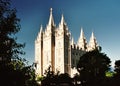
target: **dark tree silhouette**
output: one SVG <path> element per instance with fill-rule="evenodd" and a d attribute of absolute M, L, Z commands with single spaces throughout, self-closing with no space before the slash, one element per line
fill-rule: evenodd
<path fill-rule="evenodd" d="M 19 25 L 20 18 L 19 20 L 16 16 L 16 9 L 14 9 L 10 8 L 10 0 L 0 0 L 0 60 L 3 61 L 10 61 L 12 59 L 20 58 L 19 57 L 20 54 L 24 54 L 24 51 L 23 53 L 22 48 L 24 48 L 24 44 L 18 43 L 17 43 L 16 39 L 17 41 L 17 37 L 15 37 L 15 34 L 19 32 L 20 28 L 20 23 Z"/>
<path fill-rule="evenodd" d="M 98 86 L 102 84 L 102 80 L 106 79 L 105 78 L 105 74 L 107 70 L 108 72 L 110 65 L 110 61 L 111 63 L 110 59 L 105 55 L 107 54 L 102 53 L 98 50 L 95 50 L 88 52 L 81 57 L 80 58 L 79 62 L 78 63 L 77 68 L 80 74 L 80 76 L 81 84 L 83 85 L 92 86 L 90 85 L 94 86 Z"/>
<path fill-rule="evenodd" d="M 111 82 L 111 86 L 120 86 L 120 60 L 116 60 L 115 63 L 114 70 L 115 72 L 113 77 L 112 78 Z"/>
<path fill-rule="evenodd" d="M 62 74 L 61 73 L 58 77 L 58 85 L 62 86 L 66 85 L 64 86 L 74 86 L 74 84 L 72 82 L 72 78 L 66 73 Z"/>
<path fill-rule="evenodd" d="M 73 81 L 71 82 L 73 82 L 75 86 L 80 86 L 80 75 L 79 74 L 75 74 L 73 78 L 72 79 Z"/>
<path fill-rule="evenodd" d="M 58 73 L 53 73 L 55 72 L 51 71 L 51 67 L 48 67 L 48 69 L 46 71 L 42 81 L 41 82 L 41 86 L 74 86 L 73 82 L 72 84 L 72 79 L 67 73 L 61 74 L 60 75 L 58 71 Z"/>
<path fill-rule="evenodd" d="M 10 0 L 0 0 L 0 86 L 2 85 L 3 86 L 34 86 L 32 85 L 36 86 L 35 75 L 34 71 L 33 66 L 28 66 L 25 59 L 20 57 L 20 56 L 25 54 L 23 50 L 21 49 L 23 49 L 25 45 L 20 43 L 17 43 L 17 37 L 14 35 L 20 31 L 20 20 L 16 15 L 16 9 L 12 8 L 11 9 L 11 5 Z"/>
<path fill-rule="evenodd" d="M 118 61 L 115 61 L 115 70 L 114 70 L 116 73 L 116 75 L 120 76 L 120 60 L 116 60 Z"/>
<path fill-rule="evenodd" d="M 57 84 L 58 75 L 57 75 L 52 71 L 51 70 L 51 66 L 49 66 L 47 70 L 46 69 L 45 74 L 42 81 L 41 80 L 41 85 L 44 86 L 56 86 Z"/>

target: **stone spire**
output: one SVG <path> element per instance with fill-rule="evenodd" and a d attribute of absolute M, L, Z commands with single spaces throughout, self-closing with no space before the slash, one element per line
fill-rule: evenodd
<path fill-rule="evenodd" d="M 62 15 L 60 24 L 63 25 L 65 25 L 65 22 L 63 14 Z"/>
<path fill-rule="evenodd" d="M 36 42 L 42 40 L 43 34 L 43 28 L 41 24 L 40 30 L 37 36 Z"/>
<path fill-rule="evenodd" d="M 40 34 L 42 34 L 43 30 L 43 28 L 41 24 L 40 30 Z"/>
<path fill-rule="evenodd" d="M 48 25 L 51 25 L 49 26 L 54 25 L 52 26 L 56 25 L 54 23 L 54 19 L 52 13 L 52 8 L 50 8 L 50 15 Z"/>
<path fill-rule="evenodd" d="M 84 34 L 82 27 L 81 29 L 81 33 L 78 41 L 78 45 L 80 49 L 85 50 L 86 50 L 87 46 L 87 42 L 85 37 Z"/>
<path fill-rule="evenodd" d="M 70 32 L 69 31 L 66 23 L 64 17 L 62 13 L 60 24 L 59 22 L 59 24 L 58 29 L 62 31 L 67 35 L 70 36 Z"/>
<path fill-rule="evenodd" d="M 93 50 L 97 48 L 98 48 L 97 40 L 96 39 L 93 32 L 92 32 L 89 43 L 88 48 L 89 52 L 91 50 Z"/>
<path fill-rule="evenodd" d="M 83 28 L 81 27 L 80 39 L 84 39 L 85 38 L 84 35 Z"/>
<path fill-rule="evenodd" d="M 59 29 L 66 29 L 67 27 L 65 21 L 63 14 L 62 14 L 60 23 L 59 24 Z"/>
<path fill-rule="evenodd" d="M 40 39 L 43 32 L 43 28 L 41 24 L 40 31 L 38 34 L 38 39 L 39 37 Z"/>
<path fill-rule="evenodd" d="M 72 36 L 71 45 L 74 45 L 74 38 Z"/>

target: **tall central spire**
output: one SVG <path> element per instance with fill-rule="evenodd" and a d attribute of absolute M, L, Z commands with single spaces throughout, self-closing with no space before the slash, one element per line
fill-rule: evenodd
<path fill-rule="evenodd" d="M 50 15 L 48 25 L 53 25 L 54 27 L 54 21 L 52 13 L 52 8 L 50 8 Z"/>

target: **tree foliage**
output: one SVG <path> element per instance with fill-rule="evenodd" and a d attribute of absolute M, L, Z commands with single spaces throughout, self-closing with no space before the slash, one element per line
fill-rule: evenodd
<path fill-rule="evenodd" d="M 62 74 L 59 74 L 59 72 L 57 73 L 53 73 L 55 72 L 51 71 L 51 67 L 49 67 L 46 71 L 42 81 L 41 80 L 41 85 L 44 86 L 65 86 L 63 85 L 68 86 L 74 86 L 72 82 L 72 80 L 70 76 L 66 73 Z"/>
<path fill-rule="evenodd" d="M 21 19 L 17 18 L 16 13 L 16 9 L 11 8 L 10 6 L 11 4 L 10 5 L 10 0 L 0 0 L 0 59 L 3 61 L 10 61 L 12 59 L 20 58 L 19 57 L 20 54 L 24 54 L 24 51 L 23 53 L 22 48 L 24 48 L 24 44 L 18 43 L 17 43 L 16 39 L 17 41 L 17 37 L 14 35 L 19 32 L 20 28 L 20 23 L 19 25 L 20 20 Z"/>
<path fill-rule="evenodd" d="M 11 5 L 10 0 L 0 0 L 0 85 L 7 86 L 37 86 L 37 84 L 35 80 L 35 74 L 34 69 L 32 65 L 31 66 L 27 65 L 27 61 L 23 58 L 20 57 L 20 55 L 24 55 L 25 54 L 23 50 L 21 49 L 23 49 L 25 45 L 17 42 L 16 32 L 17 34 L 20 30 L 20 20 L 16 15 L 16 10 L 15 8 L 11 8 Z"/>
<path fill-rule="evenodd" d="M 36 75 L 35 74 L 34 66 L 31 65 L 31 66 L 25 64 L 27 63 L 22 60 L 16 60 L 16 62 L 12 61 L 8 64 L 3 65 L 5 66 L 1 65 L 3 66 L 0 65 L 0 84 L 4 85 L 5 86 L 34 86 L 32 85 L 37 86 L 37 82 L 35 80 Z"/>
<path fill-rule="evenodd" d="M 81 57 L 80 58 L 79 62 L 78 63 L 77 68 L 80 74 L 80 78 L 81 82 L 87 84 L 85 83 L 89 84 L 87 83 L 94 85 L 96 83 L 98 83 L 98 81 L 105 79 L 105 74 L 107 70 L 108 72 L 110 65 L 110 61 L 111 63 L 110 59 L 105 55 L 107 54 L 101 53 L 101 52 L 97 50 L 93 50 L 93 51 L 88 52 Z"/>
<path fill-rule="evenodd" d="M 120 60 L 116 60 L 115 63 L 114 70 L 115 72 L 113 77 L 112 78 L 111 82 L 111 86 L 119 86 L 120 84 Z"/>
<path fill-rule="evenodd" d="M 116 60 L 118 61 L 115 61 L 115 69 L 116 75 L 120 76 L 120 60 Z"/>

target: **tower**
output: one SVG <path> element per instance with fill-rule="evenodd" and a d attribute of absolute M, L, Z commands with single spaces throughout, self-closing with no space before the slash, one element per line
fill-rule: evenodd
<path fill-rule="evenodd" d="M 53 72 L 54 70 L 54 65 L 55 65 L 54 61 L 55 53 L 54 54 L 55 46 L 55 26 L 53 17 L 52 12 L 52 7 L 50 10 L 50 15 L 48 23 L 45 30 L 43 34 L 43 72 L 44 74 L 45 70 L 47 70 L 50 65 L 52 70 Z"/>
<path fill-rule="evenodd" d="M 39 32 L 36 40 L 35 41 L 35 58 L 36 68 L 36 72 L 38 75 L 42 75 L 43 73 L 42 68 L 43 70 L 43 62 L 42 64 L 43 60 L 43 28 L 41 24 L 40 32 Z"/>
<path fill-rule="evenodd" d="M 61 21 L 61 23 L 60 21 L 57 31 L 56 29 L 55 40 L 55 65 L 56 71 L 55 69 L 56 73 L 58 71 L 61 73 L 68 73 L 69 71 L 69 66 L 70 62 L 69 59 L 70 61 L 69 56 L 69 45 L 70 47 L 69 40 L 70 42 L 69 38 L 70 40 L 70 34 L 68 30 L 68 28 L 65 22 L 64 17 L 62 14 Z"/>

